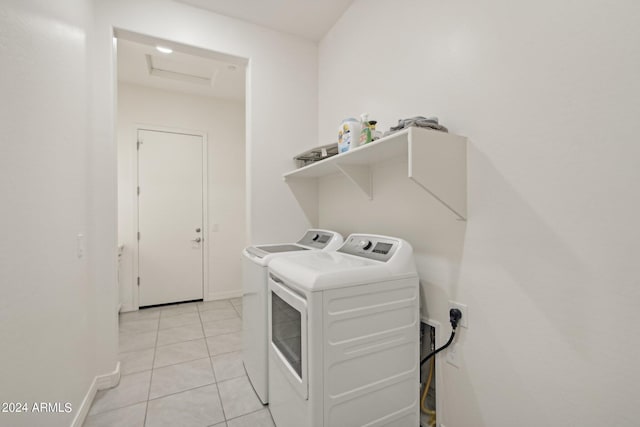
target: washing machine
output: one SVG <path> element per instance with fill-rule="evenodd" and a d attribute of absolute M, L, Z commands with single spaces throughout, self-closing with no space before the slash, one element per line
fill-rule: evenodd
<path fill-rule="evenodd" d="M 412 247 L 402 239 L 378 235 L 352 234 L 336 252 L 303 253 L 272 260 L 269 266 L 269 390 L 270 410 L 277 427 L 335 427 L 380 426 L 417 427 L 419 423 L 419 286 Z"/>
<path fill-rule="evenodd" d="M 302 252 L 333 251 L 340 247 L 343 242 L 342 235 L 333 231 L 318 229 L 310 229 L 295 243 L 286 243 L 251 246 L 244 249 L 242 258 L 243 271 L 243 359 L 246 371 L 253 386 L 260 399 L 264 404 L 268 403 L 268 373 L 267 369 L 268 357 L 267 288 L 267 267 L 274 258 L 285 257 Z"/>

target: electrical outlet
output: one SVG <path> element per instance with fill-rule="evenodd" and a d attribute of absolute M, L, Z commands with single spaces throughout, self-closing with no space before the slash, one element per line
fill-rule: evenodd
<path fill-rule="evenodd" d="M 455 301 L 449 300 L 449 310 L 455 308 L 461 311 L 462 315 L 462 317 L 459 323 L 459 326 L 466 328 L 468 328 L 468 309 L 467 305 L 463 304 L 460 303 Z"/>
<path fill-rule="evenodd" d="M 460 366 L 460 356 L 459 351 L 460 353 L 460 349 L 459 344 L 455 343 L 445 350 L 446 352 L 446 362 L 453 366 L 458 367 Z"/>

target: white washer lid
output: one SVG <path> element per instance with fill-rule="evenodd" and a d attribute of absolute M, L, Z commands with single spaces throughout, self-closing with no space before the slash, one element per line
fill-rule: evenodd
<path fill-rule="evenodd" d="M 255 263 L 263 266 L 267 266 L 273 258 L 280 256 L 288 256 L 300 252 L 307 252 L 311 250 L 333 251 L 339 248 L 343 243 L 343 238 L 341 234 L 334 231 L 322 229 L 308 229 L 298 242 L 294 243 L 278 243 L 254 245 L 246 247 L 243 251 L 243 255 Z"/>
<path fill-rule="evenodd" d="M 243 255 L 250 260 L 259 265 L 264 266 L 270 265 L 270 262 L 276 258 L 292 256 L 297 254 L 322 251 L 319 249 L 307 248 L 301 245 L 291 244 L 299 247 L 300 251 L 291 251 L 277 252 L 269 253 L 260 249 L 269 245 L 261 245 L 257 247 L 252 246 L 248 247 L 243 250 Z M 275 244 L 272 246 L 281 246 L 281 244 Z"/>
<path fill-rule="evenodd" d="M 371 283 L 417 276 L 415 267 L 400 271 L 396 271 L 384 262 L 369 259 L 353 255 L 336 252 L 315 252 L 301 253 L 275 259 L 269 264 L 270 272 L 282 279 L 289 285 L 307 291 L 316 291 L 367 283 Z"/>

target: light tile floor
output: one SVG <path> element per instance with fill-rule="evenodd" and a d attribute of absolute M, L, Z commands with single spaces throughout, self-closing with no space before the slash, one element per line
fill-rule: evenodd
<path fill-rule="evenodd" d="M 121 379 L 118 387 L 98 392 L 85 422 L 84 427 L 167 427 L 274 427 L 270 412 L 258 399 L 246 375 L 241 358 L 242 301 L 238 299 L 189 303 L 146 309 L 120 315 L 120 345 Z"/>

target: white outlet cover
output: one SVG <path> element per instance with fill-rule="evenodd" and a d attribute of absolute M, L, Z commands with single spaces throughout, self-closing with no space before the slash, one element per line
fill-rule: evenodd
<path fill-rule="evenodd" d="M 468 306 L 465 304 L 460 303 L 455 301 L 449 300 L 449 310 L 455 308 L 459 309 L 462 313 L 462 318 L 459 324 L 460 327 L 468 328 L 469 313 Z"/>

